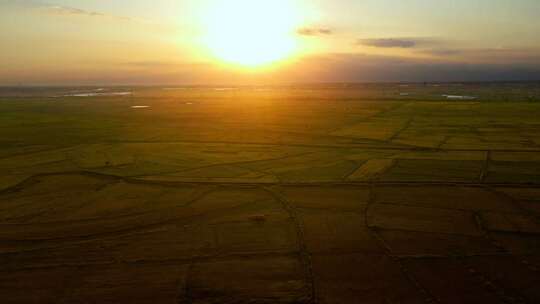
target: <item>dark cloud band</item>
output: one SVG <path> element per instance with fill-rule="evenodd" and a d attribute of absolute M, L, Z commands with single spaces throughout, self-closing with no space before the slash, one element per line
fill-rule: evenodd
<path fill-rule="evenodd" d="M 417 41 L 410 39 L 388 38 L 384 38 L 380 39 L 359 39 L 357 44 L 361 45 L 380 48 L 412 48 L 417 45 Z"/>

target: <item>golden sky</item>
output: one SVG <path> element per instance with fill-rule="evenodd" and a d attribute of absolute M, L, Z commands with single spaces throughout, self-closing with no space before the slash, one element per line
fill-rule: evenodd
<path fill-rule="evenodd" d="M 97 84 L 101 85 L 134 84 L 194 84 L 391 81 L 540 80 L 540 19 L 536 16 L 540 9 L 540 0 L 455 0 L 451 1 L 411 0 L 159 0 L 152 1 L 132 0 L 56 0 L 46 1 L 0 0 L 0 39 L 2 43 L 0 61 L 0 85 L 30 84 L 59 85 Z"/>

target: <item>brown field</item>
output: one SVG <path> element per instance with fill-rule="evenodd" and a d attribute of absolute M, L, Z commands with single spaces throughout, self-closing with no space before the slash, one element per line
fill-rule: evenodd
<path fill-rule="evenodd" d="M 476 85 L 462 86 L 389 86 L 212 89 L 108 88 L 113 92 L 133 91 L 133 95 L 74 97 L 69 89 L 4 89 L 0 94 L 0 303 L 457 303 L 536 303 L 540 302 L 540 109 L 538 85 Z M 441 94 L 475 95 L 477 100 L 446 100 Z M 403 98 L 399 95 L 404 89 L 412 93 Z M 78 88 L 78 92 L 95 92 L 88 88 Z"/>

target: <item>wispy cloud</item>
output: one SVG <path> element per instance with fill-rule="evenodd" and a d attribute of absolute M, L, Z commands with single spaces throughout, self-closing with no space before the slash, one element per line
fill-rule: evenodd
<path fill-rule="evenodd" d="M 119 15 L 99 10 L 91 10 L 82 8 L 56 4 L 52 2 L 35 0 L 0 0 L 0 11 L 3 6 L 8 7 L 22 9 L 30 11 L 46 16 L 62 18 L 76 18 L 80 20 L 107 20 L 119 22 L 124 22 L 143 27 L 158 30 L 162 33 L 175 33 L 180 30 L 175 24 L 167 23 L 131 16 Z"/>
<path fill-rule="evenodd" d="M 155 61 L 137 61 L 125 62 L 117 64 L 118 66 L 126 68 L 145 69 L 170 68 L 168 69 L 189 68 L 195 69 L 198 68 L 204 68 L 212 66 L 206 62 L 196 62 L 174 61 L 167 61 L 163 60 L 161 61 L 157 60 Z"/>
<path fill-rule="evenodd" d="M 422 54 L 423 53 L 435 56 L 445 57 L 459 55 L 463 53 L 463 50 L 458 49 L 454 48 L 430 48 L 432 49 L 428 49 L 422 50 Z"/>
<path fill-rule="evenodd" d="M 444 59 L 452 59 L 455 61 L 482 63 L 497 65 L 498 64 L 517 64 L 540 65 L 540 49 L 536 48 L 461 48 L 458 47 L 454 48 L 434 48 L 422 50 L 419 52 Z"/>
<path fill-rule="evenodd" d="M 80 15 L 96 17 L 104 17 L 107 16 L 103 13 L 93 11 L 89 11 L 81 9 L 71 7 L 52 5 L 44 5 L 40 7 L 40 8 L 45 10 L 50 13 L 54 14 L 69 15 Z"/>
<path fill-rule="evenodd" d="M 105 18 L 132 22 L 145 23 L 150 23 L 148 21 L 130 17 L 111 14 L 105 12 L 90 10 L 74 7 L 69 6 L 59 5 L 49 2 L 38 1 L 28 0 L 7 0 L 6 4 L 29 9 L 36 10 L 44 14 L 62 16 L 74 16 L 78 17 L 101 18 Z"/>
<path fill-rule="evenodd" d="M 333 30 L 329 28 L 323 27 L 305 27 L 297 30 L 297 34 L 304 36 L 316 36 L 331 35 L 333 34 Z"/>
<path fill-rule="evenodd" d="M 38 8 L 49 14 L 57 15 L 74 16 L 92 17 L 113 19 L 118 20 L 133 22 L 138 22 L 145 23 L 146 21 L 141 20 L 130 17 L 124 16 L 115 15 L 97 11 L 87 10 L 82 9 L 73 7 L 45 4 L 38 7 Z"/>
<path fill-rule="evenodd" d="M 412 48 L 417 46 L 417 41 L 413 39 L 405 38 L 378 38 L 374 39 L 358 39 L 357 44 L 365 46 L 380 48 Z"/>
<path fill-rule="evenodd" d="M 431 37 L 413 37 L 409 38 L 385 38 L 363 39 L 357 40 L 357 45 L 383 49 L 407 49 L 416 54 L 429 56 L 431 59 L 435 59 L 439 62 L 443 61 L 479 64 L 520 64 L 524 63 L 533 64 L 540 64 L 540 50 L 537 48 L 505 48 L 501 47 L 495 48 L 472 48 L 467 46 L 470 44 L 465 41 L 453 40 L 449 40 Z"/>
<path fill-rule="evenodd" d="M 408 37 L 394 38 L 392 37 L 388 38 L 374 38 L 358 39 L 356 42 L 357 45 L 379 48 L 403 48 L 407 49 L 414 48 L 440 48 L 447 45 L 452 42 L 446 40 L 434 37 Z"/>

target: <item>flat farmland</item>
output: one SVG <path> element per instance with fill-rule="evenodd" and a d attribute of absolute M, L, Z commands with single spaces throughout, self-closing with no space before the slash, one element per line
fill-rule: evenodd
<path fill-rule="evenodd" d="M 461 86 L 399 85 L 355 87 L 239 88 L 138 88 L 4 89 L 0 95 L 0 291 L 3 303 L 504 303 L 537 303 L 540 299 L 540 129 L 540 102 L 536 102 L 538 87 L 490 85 Z M 448 99 L 443 94 L 472 96 L 476 99 Z"/>

